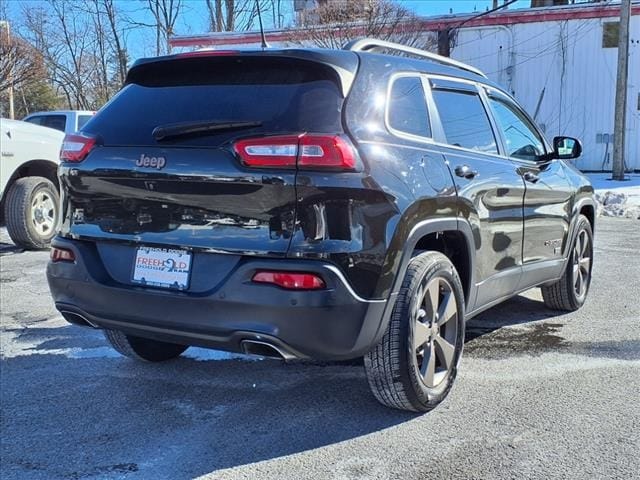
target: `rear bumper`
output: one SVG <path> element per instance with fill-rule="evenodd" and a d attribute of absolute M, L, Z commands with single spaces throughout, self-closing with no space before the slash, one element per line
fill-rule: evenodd
<path fill-rule="evenodd" d="M 346 359 L 361 356 L 379 340 L 385 300 L 363 300 L 353 290 L 337 268 L 326 262 L 288 259 L 276 260 L 244 257 L 220 283 L 209 291 L 180 292 L 122 284 L 109 275 L 93 243 L 57 238 L 52 242 L 54 246 L 73 250 L 77 260 L 73 263 L 48 263 L 47 272 L 49 286 L 58 310 L 72 323 L 120 330 L 133 335 L 172 342 L 240 352 L 244 339 L 268 343 L 280 351 L 285 358 Z M 303 271 L 320 274 L 327 285 L 327 290 L 309 291 L 287 291 L 275 286 L 251 283 L 251 279 L 256 269 L 269 269 Z"/>

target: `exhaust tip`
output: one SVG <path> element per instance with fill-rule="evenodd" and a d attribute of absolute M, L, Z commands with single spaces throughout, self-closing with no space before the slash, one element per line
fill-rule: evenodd
<path fill-rule="evenodd" d="M 93 324 L 85 317 L 75 312 L 72 312 L 64 310 L 60 312 L 65 320 L 72 324 L 82 326 L 86 326 L 94 328 L 99 328 Z"/>
<path fill-rule="evenodd" d="M 294 356 L 282 350 L 282 349 L 264 341 L 252 340 L 242 340 L 241 345 L 242 351 L 246 354 L 256 355 L 264 357 L 281 359 L 282 360 L 290 360 L 295 358 Z"/>

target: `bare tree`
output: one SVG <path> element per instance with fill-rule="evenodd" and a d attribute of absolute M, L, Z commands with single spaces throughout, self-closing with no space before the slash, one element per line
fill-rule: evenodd
<path fill-rule="evenodd" d="M 171 46 L 169 42 L 170 35 L 173 35 L 176 22 L 179 15 L 182 9 L 182 0 L 147 0 L 149 10 L 152 14 L 155 21 L 156 37 L 156 54 L 167 53 L 171 53 Z"/>
<path fill-rule="evenodd" d="M 5 26 L 0 29 L 0 91 L 4 91 L 8 89 L 29 81 L 37 77 L 42 70 L 42 59 L 40 54 L 34 48 L 21 38 L 14 35 L 10 36 Z"/>
<path fill-rule="evenodd" d="M 432 49 L 435 44 L 433 35 L 422 30 L 419 18 L 413 13 L 399 4 L 391 0 L 361 0 L 357 1 L 344 1 L 324 2 L 314 11 L 306 17 L 304 37 L 309 39 L 313 44 L 326 48 L 341 48 L 347 41 L 363 36 L 398 42 L 420 48 Z M 299 43 L 304 41 L 300 35 L 293 32 L 291 40 Z"/>
<path fill-rule="evenodd" d="M 155 32 L 155 54 L 171 53 L 169 41 L 184 10 L 196 4 L 189 4 L 184 0 L 137 0 L 135 9 L 117 0 L 41 0 L 36 4 L 23 2 L 19 25 L 24 44 L 0 44 L 0 87 L 5 88 L 10 77 L 15 84 L 27 78 L 32 57 L 19 50 L 27 47 L 40 58 L 41 74 L 38 86 L 49 104 L 57 103 L 60 97 L 71 109 L 96 109 L 103 105 L 121 86 L 126 78 L 128 59 L 128 32 L 132 29 L 148 29 Z M 266 23 L 282 26 L 282 4 L 291 0 L 206 0 L 197 4 L 200 12 L 209 12 L 209 22 L 212 29 L 218 31 L 246 30 L 255 26 L 259 8 Z M 0 0 L 0 19 L 6 16 L 6 4 Z M 29 109 L 32 104 L 25 99 L 24 108 Z"/>
<path fill-rule="evenodd" d="M 281 25 L 281 0 L 206 0 L 206 5 L 208 13 L 210 30 L 216 32 L 242 31 L 252 29 L 256 20 L 259 7 L 264 19 L 271 10 L 275 27 L 277 18 Z"/>
<path fill-rule="evenodd" d="M 104 10 L 104 12 L 109 29 L 111 33 L 110 40 L 112 43 L 111 48 L 115 56 L 117 67 L 118 80 L 120 84 L 124 83 L 126 77 L 127 69 L 128 57 L 125 43 L 123 30 L 119 26 L 119 18 L 118 13 L 114 4 L 114 0 L 94 0 L 99 3 Z"/>
<path fill-rule="evenodd" d="M 79 4 L 78 8 L 83 10 L 93 24 L 92 41 L 94 55 L 96 62 L 96 84 L 98 95 L 104 104 L 121 86 L 124 82 L 127 70 L 127 54 L 124 45 L 124 31 L 119 27 L 120 19 L 113 0 L 85 0 L 85 4 Z"/>
<path fill-rule="evenodd" d="M 48 0 L 47 5 L 49 9 L 24 7 L 23 12 L 25 24 L 33 44 L 41 52 L 53 82 L 63 93 L 71 108 L 86 109 L 91 105 L 89 84 L 95 73 L 95 59 L 93 55 L 91 42 L 93 26 L 77 11 L 78 3 L 58 0 Z"/>
<path fill-rule="evenodd" d="M 94 0 L 85 4 L 90 8 L 89 17 L 93 23 L 93 32 L 94 41 L 92 45 L 94 51 L 92 51 L 95 61 L 95 66 L 93 82 L 93 92 L 97 98 L 98 102 L 103 103 L 107 101 L 110 97 L 109 86 L 109 69 L 107 35 L 104 19 L 98 2 Z"/>
<path fill-rule="evenodd" d="M 222 4 L 222 0 L 206 0 L 206 4 L 209 16 L 209 27 L 211 31 L 219 32 L 224 31 L 223 22 Z"/>
<path fill-rule="evenodd" d="M 274 28 L 279 29 L 283 28 L 283 21 L 284 17 L 283 12 L 283 0 L 271 0 L 271 6 L 270 8 L 272 16 L 272 21 Z"/>
<path fill-rule="evenodd" d="M 38 8 L 27 7 L 23 9 L 24 27 L 29 40 L 42 55 L 52 83 L 67 100 L 69 109 L 92 109 L 100 107 L 119 89 L 126 73 L 126 55 L 117 30 L 117 19 L 111 0 L 47 0 Z"/>

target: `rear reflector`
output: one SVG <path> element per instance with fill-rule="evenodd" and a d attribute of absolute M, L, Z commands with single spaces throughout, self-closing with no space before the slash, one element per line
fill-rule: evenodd
<path fill-rule="evenodd" d="M 51 247 L 50 256 L 52 262 L 75 262 L 75 254 L 70 250 L 55 247 Z"/>
<path fill-rule="evenodd" d="M 84 160 L 96 143 L 96 138 L 82 134 L 67 134 L 64 139 L 60 154 L 60 160 L 64 162 L 80 162 Z"/>
<path fill-rule="evenodd" d="M 252 282 L 273 284 L 285 289 L 296 290 L 311 290 L 324 289 L 326 285 L 320 276 L 308 273 L 265 271 L 258 271 L 253 277 Z"/>
<path fill-rule="evenodd" d="M 321 135 L 302 134 L 296 135 L 277 136 L 245 139 L 237 141 L 234 146 L 236 152 L 246 166 L 255 167 L 277 167 L 292 168 L 297 167 L 311 169 L 324 169 L 353 170 L 356 165 L 356 159 L 354 148 L 346 138 L 339 135 Z"/>

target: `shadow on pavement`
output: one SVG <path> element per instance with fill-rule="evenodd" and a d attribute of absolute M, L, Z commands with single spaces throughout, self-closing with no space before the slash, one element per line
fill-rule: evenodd
<path fill-rule="evenodd" d="M 151 478 L 191 478 L 221 469 L 279 457 L 336 443 L 410 421 L 416 415 L 381 407 L 370 394 L 362 367 L 336 366 L 290 365 L 270 360 L 241 360 L 207 361 L 184 358 L 162 364 L 142 364 L 123 358 L 72 358 L 75 350 L 100 347 L 93 332 L 88 336 L 76 326 L 56 328 L 29 328 L 28 335 L 31 341 L 37 337 L 37 346 L 28 355 L 2 359 L 2 458 L 6 477 L 59 478 L 109 477 L 123 474 Z M 64 347 L 67 354 L 46 353 Z"/>
<path fill-rule="evenodd" d="M 0 242 L 0 256 L 9 255 L 23 252 L 24 250 L 11 243 Z"/>
<path fill-rule="evenodd" d="M 125 476 L 152 478 L 190 478 L 222 469 L 275 458 L 333 444 L 388 428 L 415 418 L 415 414 L 388 409 L 378 404 L 370 393 L 362 366 L 290 364 L 269 360 L 203 360 L 184 358 L 162 364 L 145 364 L 106 354 L 106 344 L 99 332 L 72 326 L 41 328 L 34 326 L 25 331 L 14 331 L 16 343 L 29 342 L 25 355 L 2 359 L 2 455 L 5 472 L 19 477 L 46 478 L 69 478 Z M 555 316 L 541 302 L 522 297 L 517 297 L 469 321 L 465 354 L 484 355 L 503 339 L 494 337 L 502 327 L 524 324 Z"/>

